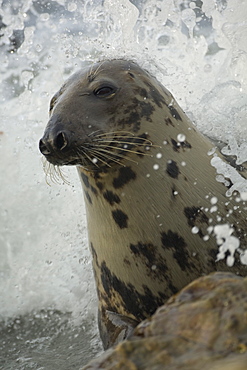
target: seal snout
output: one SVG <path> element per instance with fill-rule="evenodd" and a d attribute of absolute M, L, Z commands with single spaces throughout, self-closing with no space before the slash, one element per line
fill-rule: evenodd
<path fill-rule="evenodd" d="M 69 139 L 69 134 L 62 130 L 56 131 L 52 130 L 52 131 L 48 129 L 40 140 L 39 143 L 39 149 L 41 153 L 45 156 L 48 161 L 54 165 L 62 165 L 66 164 L 70 161 L 71 143 Z"/>

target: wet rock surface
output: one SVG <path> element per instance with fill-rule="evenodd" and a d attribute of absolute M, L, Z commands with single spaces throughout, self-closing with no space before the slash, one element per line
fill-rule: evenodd
<path fill-rule="evenodd" d="M 159 308 L 151 318 L 142 322 L 135 330 L 130 339 L 119 344 L 114 348 L 107 351 L 87 365 L 82 369 L 149 369 L 156 370 L 160 369 L 215 370 L 247 370 L 247 278 L 242 278 L 230 273 L 214 273 L 196 280 L 168 300 L 166 304 Z"/>

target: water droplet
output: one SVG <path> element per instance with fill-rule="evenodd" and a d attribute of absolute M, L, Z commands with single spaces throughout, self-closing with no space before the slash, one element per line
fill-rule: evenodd
<path fill-rule="evenodd" d="M 216 149 L 215 147 L 213 148 L 207 152 L 207 155 L 211 156 L 212 155 L 215 153 Z"/>
<path fill-rule="evenodd" d="M 197 234 L 199 232 L 199 228 L 195 226 L 191 229 L 191 230 L 193 234 Z"/>
<path fill-rule="evenodd" d="M 67 7 L 68 11 L 73 12 L 77 9 L 77 4 L 72 2 L 70 3 L 68 3 Z"/>
<path fill-rule="evenodd" d="M 204 68 L 204 72 L 206 73 L 210 73 L 212 70 L 212 65 L 210 64 L 205 64 Z"/>
<path fill-rule="evenodd" d="M 39 44 L 37 44 L 35 48 L 38 53 L 42 51 L 42 46 Z"/>
<path fill-rule="evenodd" d="M 217 197 L 212 197 L 210 201 L 211 204 L 214 205 L 216 204 L 218 200 Z"/>
<path fill-rule="evenodd" d="M 178 134 L 177 136 L 177 140 L 180 142 L 184 142 L 186 140 L 186 136 L 183 134 Z"/>
<path fill-rule="evenodd" d="M 211 226 L 207 228 L 208 233 L 211 234 L 214 228 L 212 227 L 214 226 Z"/>
<path fill-rule="evenodd" d="M 243 201 L 247 201 L 247 192 L 242 192 L 241 191 L 240 196 Z"/>
<path fill-rule="evenodd" d="M 50 17 L 50 15 L 48 13 L 44 13 L 40 15 L 40 20 L 44 22 L 48 21 Z"/>

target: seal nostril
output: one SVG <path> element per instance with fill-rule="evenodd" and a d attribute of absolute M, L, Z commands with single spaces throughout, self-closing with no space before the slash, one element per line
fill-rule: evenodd
<path fill-rule="evenodd" d="M 65 134 L 62 132 L 58 134 L 54 141 L 54 145 L 57 149 L 62 150 L 68 146 L 68 141 Z"/>
<path fill-rule="evenodd" d="M 46 145 L 42 140 L 42 138 L 39 143 L 39 148 L 40 152 L 44 155 L 49 155 L 50 153 L 50 152 L 47 147 Z"/>

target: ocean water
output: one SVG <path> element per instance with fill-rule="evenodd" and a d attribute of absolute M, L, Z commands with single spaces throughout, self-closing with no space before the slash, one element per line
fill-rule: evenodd
<path fill-rule="evenodd" d="M 105 58 L 131 58 L 155 75 L 170 90 L 201 132 L 225 143 L 223 153 L 237 156 L 237 164 L 247 164 L 247 68 L 247 4 L 245 0 L 159 0 L 73 0 L 0 0 L 0 71 L 1 75 L 0 94 L 0 161 L 1 177 L 0 212 L 0 369 L 44 369 L 53 370 L 78 369 L 102 350 L 97 330 L 97 302 L 90 255 L 87 244 L 87 230 L 83 195 L 75 168 L 65 168 L 64 175 L 70 184 L 61 180 L 56 183 L 47 184 L 38 147 L 38 143 L 48 120 L 48 108 L 50 99 L 70 74 L 82 67 Z M 247 184 L 232 173 L 233 188 L 247 193 Z"/>

